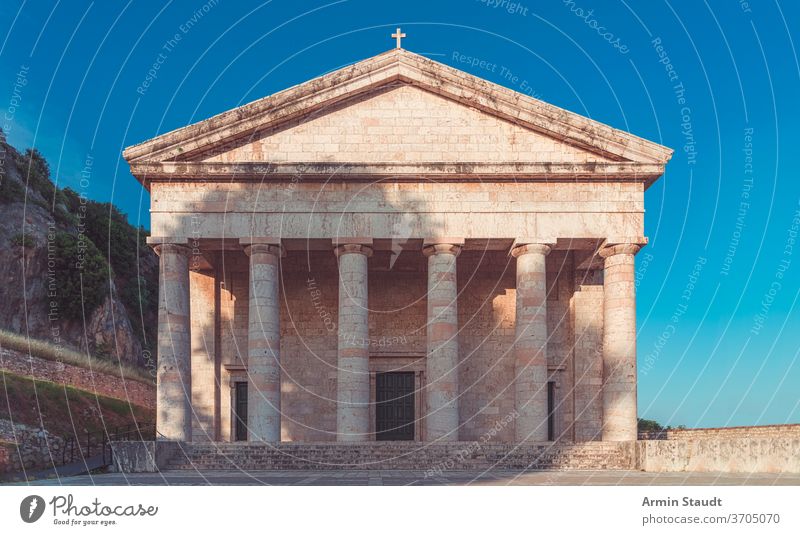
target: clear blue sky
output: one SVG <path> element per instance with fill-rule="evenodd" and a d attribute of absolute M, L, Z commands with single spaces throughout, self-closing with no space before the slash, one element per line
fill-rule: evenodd
<path fill-rule="evenodd" d="M 648 247 L 637 256 L 639 279 L 638 295 L 640 415 L 671 425 L 708 426 L 800 422 L 800 319 L 797 302 L 800 285 L 800 246 L 791 242 L 800 193 L 798 154 L 800 71 L 795 43 L 799 41 L 800 2 L 755 1 L 751 11 L 737 1 L 647 2 L 598 0 L 503 2 L 492 0 L 427 1 L 253 2 L 222 0 L 209 2 L 204 16 L 194 15 L 204 2 L 25 2 L 5 0 L 0 5 L 0 68 L 3 72 L 0 103 L 10 142 L 19 147 L 37 146 L 51 162 L 60 185 L 80 189 L 81 168 L 92 158 L 87 191 L 91 198 L 114 201 L 136 222 L 148 226 L 148 196 L 130 174 L 119 152 L 123 148 L 384 51 L 395 45 L 389 34 L 400 24 L 408 35 L 404 48 L 676 149 L 665 176 L 646 193 Z M 157 78 L 144 91 L 136 92 L 161 53 Z M 458 62 L 456 52 L 485 61 L 481 66 Z"/>

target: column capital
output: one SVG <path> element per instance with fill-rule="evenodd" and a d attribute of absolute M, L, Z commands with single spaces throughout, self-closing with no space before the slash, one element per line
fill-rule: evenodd
<path fill-rule="evenodd" d="M 423 239 L 423 248 L 430 245 L 447 244 L 463 246 L 465 243 L 465 238 L 449 237 L 429 237 Z"/>
<path fill-rule="evenodd" d="M 334 248 L 343 245 L 349 245 L 353 244 L 362 245 L 372 247 L 374 242 L 373 238 L 369 237 L 359 237 L 355 236 L 343 237 L 338 236 L 330 239 Z"/>
<path fill-rule="evenodd" d="M 363 244 L 353 243 L 347 243 L 343 244 L 337 245 L 334 248 L 334 252 L 337 258 L 343 255 L 348 254 L 361 254 L 367 257 L 372 256 L 373 251 L 372 247 Z"/>
<path fill-rule="evenodd" d="M 462 245 L 450 243 L 437 243 L 435 244 L 425 245 L 422 252 L 424 256 L 428 257 L 441 254 L 450 254 L 455 256 L 459 255 L 462 249 Z"/>
<path fill-rule="evenodd" d="M 552 244 L 538 243 L 526 243 L 524 244 L 515 244 L 510 251 L 511 256 L 517 258 L 526 254 L 540 254 L 546 256 L 552 251 Z"/>
<path fill-rule="evenodd" d="M 187 256 L 191 253 L 191 249 L 188 245 L 188 238 L 184 237 L 174 237 L 150 236 L 146 238 L 146 242 L 154 251 L 159 257 L 164 252 L 177 254 L 181 254 Z"/>
<path fill-rule="evenodd" d="M 165 253 L 177 254 L 188 258 L 192 253 L 192 249 L 186 245 L 174 243 L 161 243 L 150 244 L 156 254 L 160 256 Z"/>
<path fill-rule="evenodd" d="M 279 257 L 286 257 L 286 250 L 280 244 L 268 243 L 252 243 L 244 246 L 244 252 L 249 257 L 255 254 L 270 254 Z"/>
<path fill-rule="evenodd" d="M 248 237 L 239 238 L 239 244 L 243 246 L 258 244 L 281 245 L 281 239 L 277 237 L 251 236 L 246 236 Z"/>
<path fill-rule="evenodd" d="M 186 237 L 179 237 L 171 236 L 173 237 L 157 236 L 148 236 L 146 239 L 146 243 L 151 246 L 162 244 L 169 244 L 186 245 L 189 243 L 189 239 Z"/>
<path fill-rule="evenodd" d="M 598 250 L 598 255 L 605 259 L 617 255 L 623 254 L 636 255 L 643 245 L 632 243 L 619 243 L 617 244 L 611 244 L 605 245 Z"/>

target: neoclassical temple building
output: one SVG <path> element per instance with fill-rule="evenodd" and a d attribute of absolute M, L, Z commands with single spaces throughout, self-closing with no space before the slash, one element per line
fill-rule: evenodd
<path fill-rule="evenodd" d="M 157 428 L 161 438 L 184 441 L 372 441 L 376 440 L 538 442 L 626 441 L 636 439 L 637 415 L 635 255 L 644 244 L 644 191 L 663 174 L 672 150 L 398 48 L 124 150 L 124 156 L 151 197 L 151 244 L 160 257 Z"/>

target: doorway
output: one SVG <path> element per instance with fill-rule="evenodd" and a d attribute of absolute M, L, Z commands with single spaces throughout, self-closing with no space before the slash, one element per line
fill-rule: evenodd
<path fill-rule="evenodd" d="M 248 440 L 247 414 L 248 402 L 248 386 L 247 382 L 235 382 L 235 407 L 234 411 L 235 427 L 235 441 L 244 441 Z"/>
<path fill-rule="evenodd" d="M 382 441 L 399 440 L 414 440 L 415 411 L 414 394 L 414 387 L 415 381 L 414 372 L 386 372 L 376 374 L 376 440 Z"/>
<path fill-rule="evenodd" d="M 547 382 L 547 405 L 548 409 L 547 418 L 547 429 L 548 441 L 555 441 L 555 387 L 556 385 L 554 381 Z"/>

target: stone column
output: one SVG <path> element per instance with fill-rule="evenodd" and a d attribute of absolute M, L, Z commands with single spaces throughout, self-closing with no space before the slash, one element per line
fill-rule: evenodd
<path fill-rule="evenodd" d="M 219 420 L 220 364 L 217 359 L 218 338 L 216 321 L 217 285 L 215 273 L 191 269 L 199 264 L 199 250 L 195 246 L 198 256 L 189 259 L 190 269 L 189 279 L 191 308 L 190 312 L 191 324 L 191 362 L 192 410 L 193 414 L 192 425 L 192 442 L 210 442 L 219 440 Z"/>
<path fill-rule="evenodd" d="M 574 364 L 574 401 L 575 407 L 574 438 L 576 442 L 594 441 L 602 439 L 602 420 L 603 402 L 602 398 L 603 358 L 603 272 L 598 269 L 575 270 L 575 289 L 572 300 L 572 309 L 574 340 L 573 354 Z"/>
<path fill-rule="evenodd" d="M 624 441 L 637 439 L 637 404 L 636 341 L 635 271 L 634 256 L 641 246 L 633 244 L 621 244 L 604 247 L 599 253 L 604 260 L 603 352 L 603 414 L 602 441 Z"/>
<path fill-rule="evenodd" d="M 157 405 L 157 438 L 166 440 L 191 441 L 192 425 L 191 382 L 191 347 L 189 265 L 190 248 L 182 245 L 164 243 L 153 246 L 160 263 L 159 281 L 158 336 Z"/>
<path fill-rule="evenodd" d="M 423 252 L 428 259 L 427 328 L 427 357 L 426 361 L 427 391 L 427 413 L 425 419 L 425 440 L 430 441 L 441 440 L 458 441 L 459 411 L 458 369 L 459 349 L 458 342 L 457 285 L 456 258 L 462 249 L 460 245 L 449 243 L 439 243 L 424 247 Z"/>
<path fill-rule="evenodd" d="M 281 434 L 281 403 L 280 328 L 279 274 L 281 248 L 279 244 L 255 243 L 245 247 L 245 252 L 249 257 L 248 359 L 247 367 L 248 375 L 248 441 L 280 442 Z"/>
<path fill-rule="evenodd" d="M 337 389 L 337 440 L 344 442 L 366 441 L 369 437 L 369 412 L 370 390 L 369 361 L 368 290 L 368 258 L 372 253 L 372 248 L 362 244 L 344 244 L 335 248 L 339 266 L 339 287 Z"/>
<path fill-rule="evenodd" d="M 516 259 L 516 318 L 514 351 L 515 377 L 514 389 L 515 397 L 515 406 L 518 416 L 515 425 L 515 437 L 517 442 L 528 441 L 543 442 L 548 440 L 548 428 L 547 424 L 548 412 L 547 394 L 548 366 L 546 349 L 548 337 L 546 307 L 547 292 L 545 259 L 551 249 L 547 244 L 522 244 L 512 249 L 511 253 Z"/>

